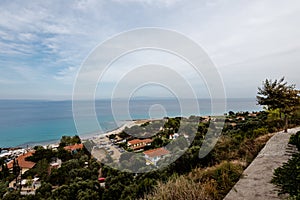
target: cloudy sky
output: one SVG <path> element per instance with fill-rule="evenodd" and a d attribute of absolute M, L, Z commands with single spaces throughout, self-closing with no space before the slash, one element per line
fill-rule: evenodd
<path fill-rule="evenodd" d="M 196 42 L 204 49 L 216 66 L 223 81 L 227 97 L 255 97 L 257 89 L 265 78 L 278 78 L 285 76 L 287 81 L 296 84 L 299 88 L 300 60 L 300 1 L 296 0 L 194 0 L 115 0 L 107 1 L 103 0 L 63 1 L 21 1 L 1 0 L 0 8 L 0 98 L 11 99 L 71 99 L 74 82 L 83 62 L 97 46 L 115 35 L 128 30 L 145 27 L 157 27 L 176 31 L 188 37 Z M 122 58 L 113 66 L 110 73 L 99 82 L 98 91 L 104 97 L 109 96 L 109 92 L 122 74 L 126 73 L 126 65 L 146 65 L 150 63 L 157 63 L 171 66 L 183 71 L 187 78 L 192 80 L 194 89 L 204 94 L 200 97 L 206 97 L 204 78 L 195 81 L 192 71 L 179 60 L 164 53 L 159 53 L 151 51 L 144 51 Z M 154 95 L 163 96 L 167 94 L 156 88 L 156 95 L 146 89 L 135 92 L 141 96 Z"/>

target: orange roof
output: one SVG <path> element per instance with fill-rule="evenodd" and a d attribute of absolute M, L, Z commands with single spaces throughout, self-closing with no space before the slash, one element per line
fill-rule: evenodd
<path fill-rule="evenodd" d="M 170 153 L 169 151 L 164 148 L 158 148 L 156 149 L 148 150 L 144 152 L 143 153 L 148 156 L 150 157 L 154 157 L 166 155 Z"/>
<path fill-rule="evenodd" d="M 30 161 L 27 161 L 24 159 L 33 155 L 34 151 L 30 151 L 32 152 L 28 152 L 19 156 L 16 160 L 17 160 L 18 164 L 21 168 L 25 168 L 30 169 L 34 167 L 35 163 Z M 13 168 L 13 164 L 14 162 L 13 160 L 11 161 L 7 164 L 7 166 L 9 169 Z"/>
<path fill-rule="evenodd" d="M 74 144 L 76 145 L 65 146 L 64 149 L 67 150 L 71 151 L 79 149 L 83 149 L 83 144 Z"/>
<path fill-rule="evenodd" d="M 128 141 L 128 142 L 129 145 L 133 145 L 141 143 L 150 143 L 154 140 L 150 139 L 142 139 L 144 140 L 137 139 L 133 139 L 135 140 Z"/>

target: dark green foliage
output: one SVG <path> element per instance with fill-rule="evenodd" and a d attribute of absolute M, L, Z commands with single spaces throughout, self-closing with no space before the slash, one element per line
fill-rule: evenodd
<path fill-rule="evenodd" d="M 68 151 L 61 147 L 59 147 L 58 150 L 57 154 L 56 154 L 58 158 L 62 160 L 64 162 L 70 160 L 72 158 L 72 154 Z"/>
<path fill-rule="evenodd" d="M 147 193 L 151 193 L 158 181 L 162 182 L 166 182 L 175 175 L 184 175 L 199 167 L 201 168 L 216 165 L 226 160 L 241 158 L 245 159 L 250 162 L 262 146 L 256 147 L 254 139 L 267 133 L 266 112 L 257 113 L 257 117 L 248 117 L 248 113 L 231 113 L 230 121 L 228 117 L 223 133 L 222 142 L 219 142 L 211 153 L 203 159 L 199 159 L 198 155 L 205 135 L 208 129 L 209 123 L 198 117 L 190 117 L 189 119 L 175 118 L 167 118 L 163 130 L 158 131 L 156 135 L 152 137 L 153 141 L 152 145 L 147 148 L 155 148 L 168 145 L 169 150 L 173 150 L 182 156 L 176 160 L 172 160 L 174 156 L 166 156 L 158 162 L 158 165 L 165 167 L 160 170 L 142 174 L 136 174 L 121 172 L 108 167 L 101 165 L 94 160 L 89 153 L 84 150 L 80 150 L 73 154 L 63 148 L 66 145 L 72 144 L 80 141 L 71 137 L 63 137 L 57 152 L 39 147 L 36 148 L 37 153 L 30 158 L 38 164 L 24 175 L 33 177 L 37 174 L 41 177 L 43 184 L 37 191 L 36 197 L 47 199 L 134 199 L 143 198 Z M 226 193 L 237 180 L 240 174 L 230 165 L 221 165 L 224 166 L 209 175 L 213 178 L 218 188 L 220 196 L 224 196 Z M 127 153 L 121 155 L 120 162 L 125 168 L 138 170 L 145 167 L 145 160 L 142 153 Z M 183 133 L 192 132 L 196 132 L 195 137 L 193 141 L 188 140 L 179 133 L 180 137 L 175 140 L 169 140 L 169 135 L 178 131 L 179 127 Z M 53 157 L 57 157 L 63 160 L 62 168 L 49 170 L 48 165 Z M 155 130 L 161 126 L 160 121 L 144 124 L 141 128 L 145 131 Z M 98 174 L 101 166 L 101 177 L 106 177 L 106 184 L 105 188 L 101 187 L 98 182 Z M 128 129 L 122 133 L 122 137 L 128 137 L 127 130 L 130 134 L 132 130 L 138 131 L 137 126 L 130 130 Z M 199 122 L 198 126 L 192 127 L 188 121 Z M 234 120 L 238 116 L 244 116 L 245 120 Z M 233 120 L 236 124 L 236 126 L 229 125 Z M 172 164 L 164 166 L 164 163 L 169 163 L 170 160 Z M 87 167 L 84 162 L 88 162 Z M 226 173 L 226 177 L 222 176 Z"/>
<path fill-rule="evenodd" d="M 295 145 L 300 152 L 300 131 L 298 131 L 298 132 L 290 137 L 290 139 L 289 143 Z"/>
<path fill-rule="evenodd" d="M 1 164 L 0 179 L 0 180 L 4 180 L 9 177 L 10 173 L 9 172 L 9 168 L 8 170 L 7 164 Z"/>
<path fill-rule="evenodd" d="M 280 115 L 280 119 L 282 115 L 283 113 L 284 119 L 284 128 L 286 133 L 288 128 L 289 122 L 289 118 L 298 108 L 299 110 L 300 102 L 300 96 L 299 98 L 300 91 L 296 89 L 296 85 L 289 85 L 284 81 L 284 77 L 279 80 L 274 80 L 274 81 L 266 79 L 263 83 L 263 84 L 262 88 L 258 88 L 258 92 L 257 99 L 258 104 L 267 106 L 268 111 L 269 110 L 274 110 L 279 109 Z"/>
<path fill-rule="evenodd" d="M 294 154 L 290 160 L 281 167 L 275 169 L 274 176 L 272 180 L 272 182 L 280 187 L 280 193 L 283 194 L 287 193 L 296 199 L 300 199 L 300 154 L 299 152 L 295 154 Z M 298 132 L 290 137 L 290 139 L 289 143 L 295 145 L 300 151 L 300 131 L 298 131 Z"/>
<path fill-rule="evenodd" d="M 97 199 L 101 200 L 102 198 L 103 189 L 100 186 L 97 181 L 78 181 L 68 185 L 64 185 L 58 188 L 52 192 L 52 197 L 55 199 L 65 200 L 74 199 L 86 199 L 97 200 Z"/>
<path fill-rule="evenodd" d="M 40 147 L 35 147 L 35 153 L 31 156 L 26 158 L 26 160 L 34 162 L 38 162 L 40 160 L 45 159 L 49 162 L 50 162 L 52 158 L 56 156 L 56 153 L 54 152 L 50 149 L 44 149 L 43 147 L 39 146 Z"/>
<path fill-rule="evenodd" d="M 115 139 L 116 135 L 117 134 L 111 134 L 107 137 L 110 139 Z"/>
<path fill-rule="evenodd" d="M 274 176 L 271 182 L 277 185 L 280 186 L 280 193 L 287 193 L 293 196 L 300 198 L 300 153 L 297 153 L 286 163 L 281 167 L 275 169 Z"/>
<path fill-rule="evenodd" d="M 118 135 L 122 138 L 127 138 L 131 136 L 127 134 L 128 132 L 128 127 L 125 127 L 124 131 L 123 131 Z"/>
<path fill-rule="evenodd" d="M 24 177 L 33 177 L 37 175 L 38 176 L 43 180 L 46 180 L 48 177 L 48 173 L 49 161 L 45 158 L 40 160 L 36 163 L 36 165 L 32 169 L 25 172 L 23 176 Z"/>
<path fill-rule="evenodd" d="M 77 135 L 76 135 L 72 137 L 70 136 L 62 136 L 61 140 L 60 141 L 60 145 L 58 146 L 63 147 L 70 145 L 79 144 L 81 143 L 81 140 L 79 136 Z"/>
<path fill-rule="evenodd" d="M 45 198 L 47 198 L 51 196 L 52 189 L 52 185 L 49 183 L 43 183 L 40 188 L 37 189 L 36 194 L 37 196 L 41 196 Z"/>
<path fill-rule="evenodd" d="M 1 181 L 0 182 L 0 199 L 2 199 L 2 196 L 6 193 L 7 189 L 7 184 Z"/>
<path fill-rule="evenodd" d="M 158 148 L 163 146 L 164 142 L 160 137 L 155 137 L 153 140 L 153 143 L 152 141 L 151 145 L 153 148 Z"/>
<path fill-rule="evenodd" d="M 3 200 L 16 200 L 21 199 L 21 196 L 19 192 L 17 191 L 13 191 L 8 193 L 3 197 Z"/>

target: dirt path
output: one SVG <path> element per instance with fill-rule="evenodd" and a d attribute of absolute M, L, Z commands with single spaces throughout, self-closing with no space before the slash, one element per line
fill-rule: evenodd
<path fill-rule="evenodd" d="M 289 139 L 292 133 L 297 133 L 295 132 L 300 131 L 300 127 L 292 129 L 289 129 L 288 133 L 278 132 L 267 142 L 265 146 L 254 160 L 243 173 L 243 176 L 232 189 L 223 200 L 241 200 L 239 199 L 248 200 L 267 200 L 280 199 L 276 190 L 276 187 L 270 182 L 272 178 L 274 170 L 279 167 L 291 157 L 292 153 L 296 151 L 296 148 L 288 144 Z"/>

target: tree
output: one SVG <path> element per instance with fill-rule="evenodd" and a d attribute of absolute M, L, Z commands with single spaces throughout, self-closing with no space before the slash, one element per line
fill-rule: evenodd
<path fill-rule="evenodd" d="M 272 110 L 279 109 L 280 113 L 280 118 L 284 113 L 284 126 L 285 132 L 287 132 L 288 126 L 288 118 L 299 106 L 300 102 L 299 93 L 300 95 L 299 90 L 295 89 L 296 85 L 288 85 L 286 81 L 284 81 L 284 77 L 279 80 L 280 81 L 276 80 L 274 81 L 266 79 L 263 83 L 263 86 L 258 88 L 257 99 L 258 104 L 267 106 L 268 111 Z"/>
<path fill-rule="evenodd" d="M 1 181 L 0 182 L 0 200 L 5 193 L 6 193 L 7 189 L 7 184 Z"/>

